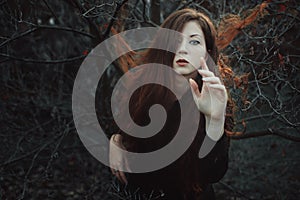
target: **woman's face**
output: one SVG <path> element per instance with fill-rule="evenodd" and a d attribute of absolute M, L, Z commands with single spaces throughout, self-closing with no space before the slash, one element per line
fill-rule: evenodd
<path fill-rule="evenodd" d="M 206 58 L 207 56 L 206 46 L 205 39 L 202 29 L 199 24 L 195 21 L 189 21 L 184 25 L 182 33 L 183 35 L 182 39 L 180 42 L 173 61 L 173 67 L 176 72 L 186 77 L 192 77 L 196 76 L 197 73 L 196 68 L 197 70 L 200 66 L 200 59 L 201 57 Z"/>

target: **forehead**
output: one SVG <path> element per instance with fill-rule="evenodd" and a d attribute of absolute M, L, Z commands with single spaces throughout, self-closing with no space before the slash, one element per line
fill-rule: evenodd
<path fill-rule="evenodd" d="M 197 34 L 203 37 L 203 33 L 202 29 L 199 24 L 195 21 L 190 21 L 186 23 L 183 28 L 182 33 L 187 36 L 194 35 L 192 34 Z"/>

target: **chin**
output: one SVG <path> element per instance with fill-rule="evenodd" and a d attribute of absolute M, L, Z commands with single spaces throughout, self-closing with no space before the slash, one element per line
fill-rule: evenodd
<path fill-rule="evenodd" d="M 183 76 L 189 79 L 190 78 L 195 79 L 197 76 L 197 70 L 195 70 L 189 73 L 182 74 Z"/>

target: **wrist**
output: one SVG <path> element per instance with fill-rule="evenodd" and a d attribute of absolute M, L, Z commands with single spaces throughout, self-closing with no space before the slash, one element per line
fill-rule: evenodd
<path fill-rule="evenodd" d="M 205 116 L 206 122 L 206 133 L 212 140 L 217 141 L 220 139 L 224 132 L 224 130 L 225 116 L 217 118 L 213 118 L 209 116 Z"/>

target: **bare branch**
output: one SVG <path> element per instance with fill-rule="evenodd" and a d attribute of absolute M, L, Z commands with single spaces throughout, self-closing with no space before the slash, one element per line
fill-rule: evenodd
<path fill-rule="evenodd" d="M 35 63 L 52 64 L 58 64 L 71 62 L 81 60 L 87 56 L 85 55 L 78 56 L 76 57 L 63 59 L 57 60 L 42 60 L 32 59 L 20 58 L 6 54 L 0 53 L 0 56 L 14 60 L 21 61 L 27 63 Z"/>
<path fill-rule="evenodd" d="M 278 136 L 283 138 L 289 140 L 296 142 L 300 142 L 300 137 L 296 137 L 296 136 L 289 135 L 278 130 L 274 130 L 270 128 L 269 129 L 264 131 L 254 132 L 245 133 L 241 135 L 236 135 L 229 137 L 236 140 L 252 138 L 257 137 L 263 136 L 272 135 Z M 300 132 L 298 132 L 299 133 L 300 135 Z"/>

